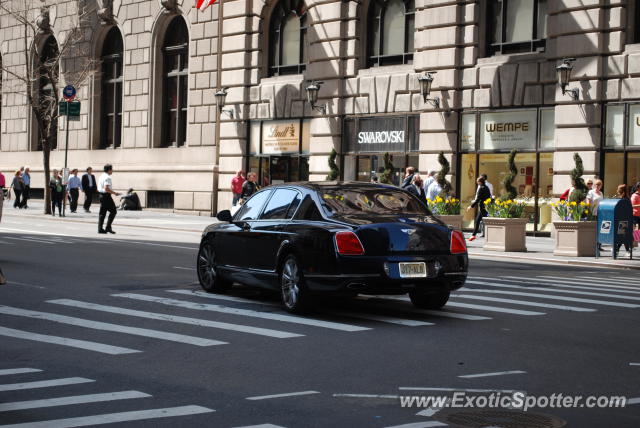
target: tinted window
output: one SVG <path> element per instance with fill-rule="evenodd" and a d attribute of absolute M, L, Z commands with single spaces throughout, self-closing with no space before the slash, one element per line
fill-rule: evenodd
<path fill-rule="evenodd" d="M 296 191 L 289 189 L 276 189 L 274 194 L 268 203 L 266 208 L 261 217 L 261 219 L 269 220 L 290 218 L 287 214 L 290 206 L 298 194 Z"/>
<path fill-rule="evenodd" d="M 301 199 L 301 195 L 298 193 L 293 201 L 289 207 L 286 217 L 287 219 L 291 219 L 296 212 L 297 209 L 300 204 Z"/>
<path fill-rule="evenodd" d="M 318 221 L 322 221 L 323 219 L 316 205 L 316 204 L 310 196 L 306 196 L 300 205 L 300 207 L 296 215 L 296 219 L 301 220 Z"/>
<path fill-rule="evenodd" d="M 234 221 L 240 221 L 255 220 L 260 213 L 266 201 L 271 193 L 271 190 L 265 190 L 257 193 L 250 198 L 243 206 L 234 219 Z"/>
<path fill-rule="evenodd" d="M 324 188 L 318 193 L 323 203 L 323 207 L 328 214 L 344 214 L 351 215 L 355 214 L 382 215 L 410 214 L 427 215 L 430 213 L 427 207 L 409 194 L 399 190 L 388 188 L 350 188 L 346 187 L 338 188 Z"/>

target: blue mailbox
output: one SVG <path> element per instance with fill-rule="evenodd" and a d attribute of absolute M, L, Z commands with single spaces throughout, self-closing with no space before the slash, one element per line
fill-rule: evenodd
<path fill-rule="evenodd" d="M 603 244 L 611 245 L 613 258 L 616 259 L 618 251 L 623 244 L 627 244 L 631 252 L 633 248 L 633 218 L 632 205 L 629 199 L 603 199 L 598 203 L 597 218 L 597 238 L 598 244 Z M 599 245 L 597 245 L 596 255 L 600 256 Z"/>

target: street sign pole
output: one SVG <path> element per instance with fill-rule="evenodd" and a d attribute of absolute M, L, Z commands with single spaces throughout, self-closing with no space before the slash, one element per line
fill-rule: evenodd
<path fill-rule="evenodd" d="M 65 151 L 64 170 L 66 171 L 68 167 L 68 156 L 69 134 L 69 106 L 70 102 L 66 100 L 66 118 L 65 135 L 66 133 L 65 140 Z M 64 187 L 63 208 L 63 216 L 64 218 L 66 213 L 67 191 L 67 187 L 65 183 Z"/>

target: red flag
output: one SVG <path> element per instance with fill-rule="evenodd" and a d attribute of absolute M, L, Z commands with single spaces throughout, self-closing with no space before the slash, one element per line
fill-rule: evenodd
<path fill-rule="evenodd" d="M 207 7 L 215 3 L 217 1 L 215 0 L 196 0 L 196 6 L 200 11 L 204 11 Z"/>

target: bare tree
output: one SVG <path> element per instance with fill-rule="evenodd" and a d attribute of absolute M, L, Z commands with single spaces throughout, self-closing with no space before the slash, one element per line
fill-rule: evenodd
<path fill-rule="evenodd" d="M 18 95 L 24 100 L 37 126 L 38 148 L 42 149 L 44 173 L 45 214 L 51 214 L 51 196 L 49 187 L 51 143 L 58 133 L 59 103 L 61 99 L 61 89 L 65 83 L 79 88 L 95 72 L 95 62 L 90 57 L 86 37 L 90 13 L 95 12 L 95 8 L 85 9 L 87 2 L 82 1 L 72 2 L 78 9 L 76 14 L 71 17 L 70 23 L 58 33 L 58 40 L 54 35 L 51 25 L 48 6 L 33 7 L 33 2 L 26 0 L 0 0 L 0 16 L 21 32 L 19 43 L 23 57 L 22 63 L 12 64 L 5 60 L 0 65 L 0 71 L 10 78 L 4 84 L 4 92 Z"/>

